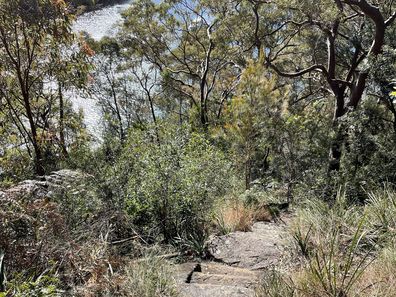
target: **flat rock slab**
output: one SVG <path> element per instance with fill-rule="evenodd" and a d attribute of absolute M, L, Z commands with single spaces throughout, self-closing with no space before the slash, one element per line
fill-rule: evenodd
<path fill-rule="evenodd" d="M 241 287 L 233 286 L 224 286 L 208 284 L 188 284 L 182 287 L 180 291 L 182 297 L 254 297 L 254 290 Z"/>
<path fill-rule="evenodd" d="M 223 264 L 210 262 L 197 263 L 191 262 L 176 266 L 178 272 L 177 279 L 178 287 L 182 297 L 254 297 L 254 286 L 257 282 L 259 275 L 257 272 L 241 268 L 231 267 Z"/>
<path fill-rule="evenodd" d="M 286 248 L 292 241 L 284 225 L 273 223 L 258 222 L 254 224 L 251 232 L 236 232 L 221 236 L 215 236 L 210 239 L 208 243 L 208 250 L 213 259 L 228 265 L 254 270 L 262 270 L 279 264 L 287 253 Z"/>
<path fill-rule="evenodd" d="M 221 236 L 212 236 L 208 243 L 208 250 L 214 261 L 212 262 L 191 262 L 177 265 L 176 268 L 177 281 L 181 297 L 255 297 L 255 289 L 263 270 L 270 269 L 274 266 L 281 267 L 286 266 L 290 257 L 292 239 L 287 229 L 288 223 L 286 218 L 286 223 L 277 223 L 259 222 L 254 224 L 251 232 L 236 232 Z"/>

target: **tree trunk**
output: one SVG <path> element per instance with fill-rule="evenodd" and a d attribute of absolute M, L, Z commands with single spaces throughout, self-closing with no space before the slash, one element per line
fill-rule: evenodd
<path fill-rule="evenodd" d="M 335 131 L 336 135 L 334 140 L 332 141 L 330 149 L 329 160 L 329 167 L 328 169 L 329 173 L 332 172 L 341 170 L 340 169 L 341 159 L 342 155 L 342 151 L 344 140 L 344 136 L 342 131 L 338 124 L 336 122 L 335 127 Z"/>
<path fill-rule="evenodd" d="M 202 126 L 205 131 L 207 131 L 208 127 L 208 117 L 206 111 L 205 106 L 201 105 L 200 112 L 200 121 Z"/>
<path fill-rule="evenodd" d="M 34 122 L 33 116 L 30 105 L 29 98 L 26 94 L 23 94 L 24 100 L 24 104 L 29 123 L 31 131 L 31 136 L 32 143 L 34 150 L 34 170 L 37 175 L 41 176 L 45 175 L 45 170 L 43 164 L 43 156 L 38 140 L 38 136 L 36 126 Z"/>
<path fill-rule="evenodd" d="M 156 136 L 157 142 L 159 146 L 160 144 L 160 138 L 158 128 L 157 119 L 155 113 L 154 105 L 153 100 L 149 91 L 147 91 L 147 94 L 149 102 L 151 113 L 154 125 Z"/>
<path fill-rule="evenodd" d="M 335 134 L 335 137 L 332 142 L 330 147 L 329 160 L 328 171 L 329 173 L 340 170 L 341 161 L 343 145 L 344 145 L 345 135 L 343 128 L 340 122 L 341 117 L 345 115 L 346 111 L 345 106 L 345 100 L 344 89 L 334 87 L 336 100 L 336 103 L 333 120 L 333 130 Z"/>
<path fill-rule="evenodd" d="M 63 95 L 62 86 L 61 82 L 58 82 L 59 102 L 59 130 L 60 144 L 62 151 L 64 157 L 67 158 L 68 156 L 67 148 L 66 145 L 65 141 L 64 124 L 64 100 Z"/>
<path fill-rule="evenodd" d="M 245 189 L 248 190 L 250 189 L 251 175 L 251 164 L 250 159 L 248 159 L 245 165 Z"/>

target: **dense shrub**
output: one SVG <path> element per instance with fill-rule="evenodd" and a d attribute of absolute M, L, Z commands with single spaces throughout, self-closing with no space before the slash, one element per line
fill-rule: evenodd
<path fill-rule="evenodd" d="M 122 206 L 133 219 L 134 223 L 141 228 L 144 234 L 156 236 L 160 233 L 167 242 L 177 237 L 183 238 L 188 235 L 201 236 L 205 231 L 205 227 L 211 213 L 212 206 L 216 199 L 231 191 L 236 186 L 235 177 L 231 165 L 222 152 L 215 148 L 204 136 L 194 132 L 190 132 L 187 127 L 169 128 L 162 127 L 160 133 L 160 144 L 154 139 L 154 129 L 147 131 L 136 130 L 131 132 L 127 143 L 116 163 L 108 166 L 105 178 L 108 182 L 103 185 L 104 191 L 114 201 L 114 205 Z"/>
<path fill-rule="evenodd" d="M 367 100 L 364 104 L 364 108 L 358 110 L 354 112 L 345 120 L 345 124 L 348 128 L 346 138 L 346 152 L 343 160 L 340 178 L 341 182 L 347 186 L 346 190 L 348 195 L 363 200 L 367 198 L 366 190 L 376 188 L 385 182 L 396 183 L 396 152 L 395 147 L 396 136 L 391 126 L 384 117 L 385 112 L 383 106 L 379 105 L 374 102 Z"/>

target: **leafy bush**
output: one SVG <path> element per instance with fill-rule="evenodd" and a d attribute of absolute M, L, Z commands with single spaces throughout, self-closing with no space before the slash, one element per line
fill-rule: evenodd
<path fill-rule="evenodd" d="M 102 186 L 115 204 L 125 208 L 132 218 L 135 225 L 140 226 L 142 233 L 156 237 L 160 233 L 167 242 L 175 238 L 186 238 L 193 234 L 203 238 L 202 233 L 204 233 L 215 201 L 233 189 L 235 185 L 235 177 L 231 165 L 222 152 L 217 149 L 201 134 L 189 131 L 188 127 L 169 128 L 161 127 L 159 144 L 156 140 L 154 128 L 148 131 L 133 130 L 129 136 L 129 139 L 115 165 L 109 165 L 104 178 L 108 182 Z"/>
<path fill-rule="evenodd" d="M 18 277 L 14 278 L 11 282 L 7 284 L 8 290 L 4 293 L 0 293 L 0 297 L 12 296 L 17 297 L 28 297 L 32 296 L 37 297 L 61 297 L 63 292 L 57 287 L 60 285 L 58 278 L 57 278 L 49 273 L 38 276 L 37 278 L 31 278 L 27 280 L 23 277 Z"/>
<path fill-rule="evenodd" d="M 33 168 L 29 166 L 30 160 L 29 156 L 26 151 L 22 151 L 17 149 L 10 149 L 2 151 L 0 148 L 0 188 L 7 187 L 14 183 L 30 177 L 33 175 Z"/>
<path fill-rule="evenodd" d="M 364 202 L 368 197 L 368 190 L 375 189 L 380 185 L 386 183 L 396 183 L 396 148 L 395 143 L 396 139 L 395 134 L 388 120 L 384 106 L 378 104 L 373 100 L 365 100 L 363 104 L 362 108 L 350 113 L 343 121 L 343 126 L 345 131 L 345 153 L 342 159 L 342 166 L 337 178 L 338 185 L 344 186 L 348 197 L 358 203 Z"/>

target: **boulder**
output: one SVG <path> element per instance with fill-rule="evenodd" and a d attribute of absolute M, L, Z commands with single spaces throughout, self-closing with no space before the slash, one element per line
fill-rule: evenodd
<path fill-rule="evenodd" d="M 46 197 L 50 197 L 54 191 L 60 187 L 66 187 L 76 182 L 76 180 L 81 180 L 84 176 L 81 172 L 77 171 L 69 170 L 66 169 L 54 172 L 49 175 L 41 177 L 40 180 L 25 180 L 14 186 L 5 190 L 0 190 L 0 199 L 11 199 L 15 200 L 26 199 L 41 199 Z"/>

